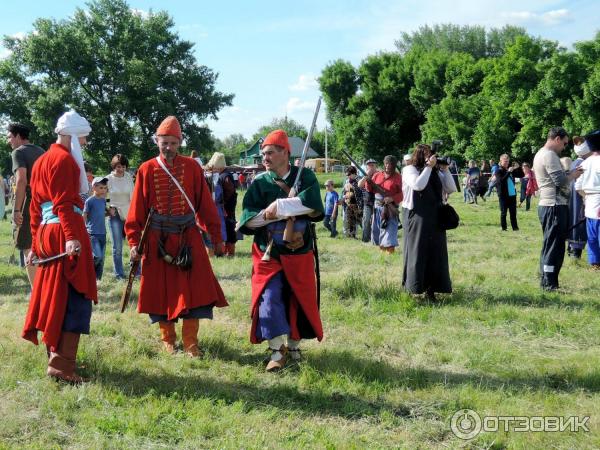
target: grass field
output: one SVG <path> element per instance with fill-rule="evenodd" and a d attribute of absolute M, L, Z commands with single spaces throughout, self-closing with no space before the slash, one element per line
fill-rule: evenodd
<path fill-rule="evenodd" d="M 436 448 L 600 448 L 600 328 L 599 277 L 582 262 L 567 261 L 560 276 L 564 292 L 547 294 L 538 289 L 537 269 L 541 237 L 536 211 L 518 211 L 520 232 L 501 232 L 496 198 L 478 207 L 462 204 L 462 194 L 454 194 L 452 201 L 461 216 L 462 225 L 449 233 L 450 268 L 455 293 L 434 304 L 408 296 L 401 289 L 402 252 L 384 257 L 372 246 L 344 238 L 330 239 L 319 224 L 322 279 L 322 314 L 326 335 L 322 343 L 305 342 L 306 360 L 277 374 L 264 373 L 265 347 L 249 344 L 250 240 L 240 241 L 236 258 L 212 260 L 231 307 L 215 311 L 215 321 L 201 323 L 200 339 L 207 356 L 198 360 L 162 353 L 157 328 L 131 309 L 119 315 L 118 302 L 124 284 L 111 279 L 112 264 L 108 255 L 104 280 L 99 284 L 100 302 L 93 312 L 91 334 L 82 338 L 79 359 L 91 381 L 80 387 L 60 385 L 45 378 L 46 351 L 19 338 L 28 300 L 28 285 L 23 269 L 6 264 L 11 251 L 9 223 L 0 222 L 0 448 Z M 458 439 L 450 429 L 451 416 L 465 407 L 483 416 L 589 416 L 589 432 L 504 432 L 483 432 L 470 441 Z"/>

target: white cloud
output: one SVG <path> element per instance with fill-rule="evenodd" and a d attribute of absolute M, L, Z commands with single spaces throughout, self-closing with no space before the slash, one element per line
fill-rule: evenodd
<path fill-rule="evenodd" d="M 301 74 L 298 79 L 298 81 L 294 84 L 289 86 L 290 91 L 305 91 L 317 88 L 318 84 L 315 74 L 309 73 L 307 74 Z"/>
<path fill-rule="evenodd" d="M 12 51 L 5 47 L 0 44 L 0 60 L 9 57 L 12 53 Z M 14 38 L 18 40 L 22 40 L 26 37 L 26 33 L 21 31 L 10 35 L 9 37 Z"/>
<path fill-rule="evenodd" d="M 551 26 L 556 25 L 564 21 L 567 21 L 571 19 L 571 13 L 566 9 L 559 9 L 543 12 L 545 13 L 537 13 L 529 11 L 515 11 L 502 13 L 502 17 L 503 17 L 512 22 L 531 23 L 536 23 Z"/>
<path fill-rule="evenodd" d="M 309 101 L 304 101 L 297 97 L 292 97 L 287 101 L 286 108 L 286 112 L 289 114 L 314 109 L 316 103 Z"/>

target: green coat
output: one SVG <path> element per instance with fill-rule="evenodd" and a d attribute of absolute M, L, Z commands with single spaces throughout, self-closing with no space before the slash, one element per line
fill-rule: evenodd
<path fill-rule="evenodd" d="M 239 223 L 241 232 L 248 235 L 254 235 L 254 241 L 259 247 L 263 253 L 268 245 L 269 238 L 266 226 L 255 229 L 248 228 L 244 225 L 278 198 L 287 198 L 287 194 L 274 182 L 277 176 L 274 172 L 268 171 L 257 176 L 247 191 L 243 201 L 243 210 Z M 303 205 L 314 210 L 318 214 L 313 217 L 305 216 L 297 216 L 303 218 L 314 222 L 321 221 L 324 216 L 324 208 L 320 194 L 320 188 L 315 174 L 311 170 L 303 169 L 301 177 L 298 196 Z M 275 257 L 279 254 L 299 254 L 308 252 L 313 247 L 308 226 L 304 233 L 304 245 L 297 250 L 293 251 L 282 245 L 273 245 L 271 255 Z M 292 165 L 289 176 L 283 181 L 291 188 L 296 178 L 299 168 Z"/>

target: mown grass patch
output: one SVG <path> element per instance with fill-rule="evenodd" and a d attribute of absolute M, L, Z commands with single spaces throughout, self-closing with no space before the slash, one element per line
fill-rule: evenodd
<path fill-rule="evenodd" d="M 600 448 L 598 428 L 600 379 L 600 333 L 599 300 L 600 279 L 581 262 L 566 261 L 560 280 L 565 290 L 558 294 L 546 294 L 538 289 L 537 269 L 541 235 L 535 211 L 519 211 L 520 232 L 501 232 L 495 198 L 476 207 L 455 202 L 463 225 L 448 234 L 450 264 L 454 293 L 434 302 L 408 296 L 401 288 L 402 250 L 391 256 L 383 255 L 371 245 L 339 237 L 332 240 L 319 224 L 322 288 L 321 307 L 326 336 L 322 343 L 305 342 L 305 360 L 274 375 L 264 373 L 265 346 L 254 346 L 248 342 L 251 262 L 249 238 L 239 243 L 237 257 L 211 260 L 231 306 L 215 311 L 215 320 L 201 322 L 200 339 L 206 358 L 196 361 L 162 353 L 157 330 L 131 308 L 124 314 L 118 313 L 118 302 L 125 283 L 113 281 L 109 244 L 104 278 L 99 285 L 100 303 L 94 308 L 91 335 L 83 338 L 78 361 L 92 381 L 80 387 L 58 385 L 45 378 L 46 353 L 19 338 L 30 290 L 23 269 L 5 264 L 10 254 L 10 226 L 0 222 L 0 412 L 0 448 L 550 448 Z M 450 431 L 450 417 L 464 407 L 483 415 L 590 416 L 590 433 L 483 433 L 470 441 L 461 441 Z"/>

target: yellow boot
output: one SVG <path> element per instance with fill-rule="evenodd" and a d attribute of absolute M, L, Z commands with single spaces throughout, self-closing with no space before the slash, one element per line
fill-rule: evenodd
<path fill-rule="evenodd" d="M 165 350 L 170 354 L 176 353 L 175 345 L 176 339 L 175 322 L 160 321 L 159 326 L 161 334 L 161 339 L 163 342 Z"/>
<path fill-rule="evenodd" d="M 199 319 L 183 319 L 182 333 L 183 341 L 183 345 L 184 351 L 188 356 L 193 357 L 201 357 L 202 353 L 199 348 L 198 341 Z"/>

